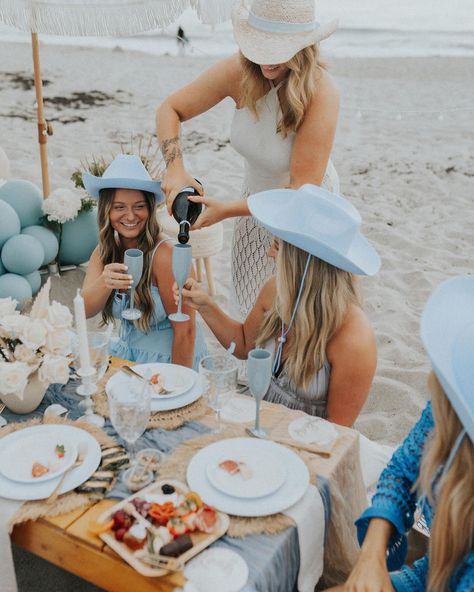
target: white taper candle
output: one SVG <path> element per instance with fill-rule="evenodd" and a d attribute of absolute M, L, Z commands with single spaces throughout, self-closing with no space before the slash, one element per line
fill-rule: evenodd
<path fill-rule="evenodd" d="M 77 333 L 80 365 L 80 369 L 85 372 L 90 371 L 91 366 L 88 342 L 87 328 L 85 310 L 84 301 L 78 288 L 76 296 L 73 301 L 74 307 L 75 321 Z"/>

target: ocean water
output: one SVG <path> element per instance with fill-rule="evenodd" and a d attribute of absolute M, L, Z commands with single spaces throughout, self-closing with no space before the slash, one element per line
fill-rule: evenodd
<path fill-rule="evenodd" d="M 325 55 L 329 57 L 387 57 L 428 56 L 474 56 L 474 0 L 452 0 L 448 3 L 444 0 L 324 0 L 317 3 L 318 19 L 323 22 L 337 18 L 339 22 L 339 30 L 323 44 Z M 157 55 L 169 54 L 174 55 L 178 52 L 175 36 L 178 25 L 182 26 L 190 42 L 185 52 L 192 55 L 215 56 L 229 55 L 237 50 L 230 21 L 213 26 L 201 24 L 193 10 L 187 10 L 179 19 L 164 30 L 149 32 L 131 37 L 57 37 L 42 35 L 41 42 L 49 44 L 66 44 L 105 47 L 120 47 L 125 50 L 135 50 Z M 30 36 L 0 23 L 0 40 L 30 42 Z"/>

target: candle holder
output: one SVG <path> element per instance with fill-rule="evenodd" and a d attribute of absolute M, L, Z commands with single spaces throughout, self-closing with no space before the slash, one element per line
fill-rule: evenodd
<path fill-rule="evenodd" d="M 77 374 L 81 377 L 82 382 L 80 386 L 76 389 L 76 393 L 86 398 L 79 406 L 84 410 L 84 414 L 77 419 L 92 424 L 102 428 L 105 422 L 103 417 L 94 413 L 93 406 L 93 402 L 91 396 L 97 391 L 97 386 L 94 379 L 97 371 L 91 367 L 85 369 L 81 368 L 77 370 Z"/>

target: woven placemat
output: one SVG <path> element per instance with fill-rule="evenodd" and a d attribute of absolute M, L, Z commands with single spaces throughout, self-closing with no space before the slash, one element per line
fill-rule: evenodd
<path fill-rule="evenodd" d="M 146 429 L 159 428 L 170 430 L 176 429 L 186 422 L 196 420 L 203 417 L 206 414 L 207 408 L 202 398 L 179 409 L 157 412 L 152 414 Z M 114 362 L 110 367 L 106 374 L 98 384 L 98 391 L 93 397 L 95 412 L 105 417 L 109 417 L 107 397 L 105 390 L 105 384 L 116 372 L 120 371 L 120 367 L 124 365 L 133 365 L 130 361 L 114 358 Z"/>

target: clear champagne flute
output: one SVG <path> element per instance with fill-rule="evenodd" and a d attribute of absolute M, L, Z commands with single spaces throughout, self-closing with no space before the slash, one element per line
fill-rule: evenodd
<path fill-rule="evenodd" d="M 182 313 L 182 290 L 190 272 L 192 261 L 192 247 L 188 244 L 175 244 L 173 247 L 172 266 L 173 274 L 179 289 L 179 299 L 177 312 L 168 316 L 169 320 L 181 322 L 189 320 L 189 315 Z"/>
<path fill-rule="evenodd" d="M 215 411 L 217 424 L 214 433 L 219 433 L 221 429 L 221 420 L 220 416 L 222 408 L 231 400 L 236 391 L 238 368 L 235 359 L 227 354 L 220 354 L 207 356 L 201 359 L 199 365 L 199 373 L 206 379 L 206 389 L 204 397 L 209 407 Z"/>
<path fill-rule="evenodd" d="M 124 254 L 124 263 L 128 268 L 127 273 L 131 275 L 133 281 L 131 289 L 130 302 L 129 308 L 122 311 L 122 317 L 127 320 L 137 320 L 141 318 L 142 314 L 138 309 L 134 307 L 134 299 L 135 289 L 141 279 L 143 271 L 143 252 L 139 249 L 132 248 L 134 249 L 127 249 Z"/>
<path fill-rule="evenodd" d="M 264 438 L 268 436 L 268 432 L 264 429 L 260 427 L 260 404 L 270 385 L 272 373 L 272 367 L 273 357 L 271 353 L 264 349 L 258 348 L 250 351 L 248 355 L 247 368 L 248 383 L 250 391 L 256 401 L 256 418 L 255 427 L 249 430 L 256 436 Z"/>

